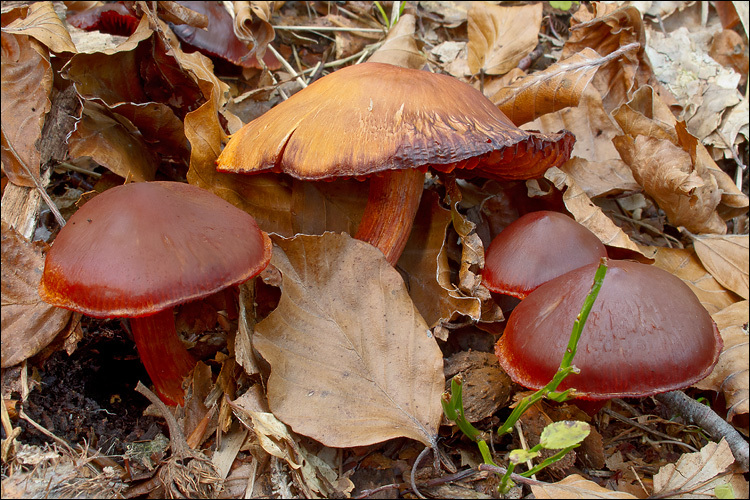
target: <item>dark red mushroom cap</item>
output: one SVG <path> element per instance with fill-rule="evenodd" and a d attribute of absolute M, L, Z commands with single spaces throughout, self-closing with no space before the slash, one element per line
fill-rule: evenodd
<path fill-rule="evenodd" d="M 222 172 L 249 173 L 271 170 L 286 173 L 300 179 L 317 180 L 341 176 L 364 176 L 383 171 L 431 167 L 441 171 L 468 170 L 473 175 L 501 179 L 528 179 L 540 176 L 550 167 L 563 164 L 570 156 L 575 137 L 568 131 L 556 134 L 540 134 L 519 129 L 483 94 L 469 85 L 449 76 L 374 62 L 346 67 L 327 75 L 246 125 L 232 137 L 219 158 L 217 169 Z"/>
<path fill-rule="evenodd" d="M 715 323 L 688 286 L 672 274 L 653 266 L 627 261 L 609 261 L 609 267 L 599 294 L 585 325 L 573 363 L 581 373 L 568 376 L 558 389 L 576 388 L 578 397 L 587 400 L 600 400 L 618 397 L 641 397 L 688 387 L 708 375 L 718 360 L 723 343 Z M 501 365 L 514 381 L 525 387 L 536 389 L 543 387 L 551 380 L 559 366 L 566 349 L 574 322 L 591 287 L 598 264 L 591 264 L 572 271 L 550 281 L 534 291 L 515 308 L 495 351 Z"/>
<path fill-rule="evenodd" d="M 96 317 L 136 317 L 147 316 L 176 305 L 210 295 L 226 287 L 246 281 L 265 268 L 271 257 L 271 242 L 267 235 L 259 229 L 253 217 L 213 194 L 195 186 L 174 182 L 143 182 L 115 187 L 95 197 L 76 212 L 58 235 L 46 257 L 45 268 L 39 289 L 40 296 L 48 303 Z"/>
<path fill-rule="evenodd" d="M 539 211 L 524 215 L 509 225 L 493 239 L 486 252 L 484 269 L 482 274 L 484 285 L 492 292 L 514 296 L 522 299 L 543 283 L 584 265 L 599 262 L 600 258 L 607 256 L 606 249 L 597 236 L 571 218 L 561 213 L 548 211 Z"/>

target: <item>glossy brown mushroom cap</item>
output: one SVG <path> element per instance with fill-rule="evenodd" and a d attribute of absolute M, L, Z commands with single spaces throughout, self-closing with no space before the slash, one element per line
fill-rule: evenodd
<path fill-rule="evenodd" d="M 524 215 L 509 225 L 493 239 L 486 252 L 484 269 L 482 275 L 484 285 L 492 292 L 514 296 L 522 299 L 543 283 L 584 265 L 599 262 L 600 258 L 607 256 L 606 249 L 597 236 L 571 218 L 561 213 L 548 211 L 539 211 Z"/>
<path fill-rule="evenodd" d="M 267 235 L 260 230 L 251 216 L 208 191 L 187 184 L 174 182 L 143 182 L 115 187 L 95 197 L 76 212 L 60 232 L 47 255 L 39 292 L 42 299 L 53 305 L 77 311 L 93 317 L 137 317 L 150 315 L 175 305 L 207 296 L 228 286 L 244 282 L 265 268 L 271 257 L 271 242 Z"/>
<path fill-rule="evenodd" d="M 653 266 L 625 261 L 609 261 L 609 267 L 599 294 L 584 328 L 573 363 L 581 373 L 568 376 L 558 390 L 574 387 L 580 399 L 599 400 L 620 397 L 642 397 L 687 387 L 707 376 L 717 362 L 723 343 L 715 323 L 688 286 L 672 274 Z M 525 387 L 537 389 L 547 384 L 556 373 L 566 349 L 574 322 L 591 287 L 598 264 L 591 264 L 562 275 L 539 287 L 518 305 L 511 315 L 503 335 L 497 343 L 495 351 L 501 365 L 514 381 Z"/>
<path fill-rule="evenodd" d="M 531 133 L 518 128 L 481 92 L 453 77 L 380 63 L 364 63 L 336 71 L 322 78 L 243 127 L 231 139 L 218 159 L 218 170 L 224 172 L 249 173 L 270 170 L 286 173 L 300 179 L 324 179 L 339 176 L 363 176 L 387 170 L 433 167 L 444 172 L 456 168 L 473 170 L 472 175 L 502 179 L 529 179 L 539 176 L 550 167 L 562 164 L 569 158 L 575 137 L 568 131 L 556 134 Z"/>

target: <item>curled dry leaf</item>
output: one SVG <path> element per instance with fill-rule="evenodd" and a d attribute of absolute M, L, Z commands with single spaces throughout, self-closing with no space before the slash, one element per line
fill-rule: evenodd
<path fill-rule="evenodd" d="M 408 274 L 409 293 L 416 306 L 430 328 L 449 321 L 456 315 L 460 314 L 479 319 L 481 305 L 479 299 L 462 295 L 450 281 L 450 273 L 444 243 L 446 230 L 451 221 L 451 212 L 440 206 L 438 195 L 432 191 L 426 191 L 422 197 L 410 236 L 405 248 L 398 262 L 398 266 Z"/>
<path fill-rule="evenodd" d="M 749 239 L 748 235 L 726 235 L 722 236 L 696 236 L 693 241 L 695 250 L 704 267 L 726 288 L 733 291 L 745 299 L 749 299 L 749 262 L 748 257 Z"/>
<path fill-rule="evenodd" d="M 483 2 L 474 2 L 468 12 L 468 63 L 470 71 L 474 74 L 481 72 L 492 75 L 498 75 L 506 73 L 518 65 L 519 61 L 536 47 L 542 16 L 543 5 L 538 3 L 516 7 L 503 7 Z"/>
<path fill-rule="evenodd" d="M 106 109 L 91 102 L 87 101 L 84 105 L 83 115 L 69 139 L 69 149 L 71 158 L 89 157 L 112 172 L 124 178 L 131 176 L 134 181 L 149 181 L 154 180 L 158 162 L 156 158 L 151 152 L 149 146 L 141 139 L 140 134 L 134 134 L 121 123 L 116 120 L 117 115 L 109 113 Z"/>
<path fill-rule="evenodd" d="M 706 497 L 711 498 L 716 496 L 715 488 L 722 485 L 729 484 L 733 490 L 733 498 L 747 498 L 748 492 L 748 483 L 741 474 L 725 474 L 728 468 L 735 460 L 726 440 L 722 439 L 719 443 L 710 442 L 698 452 L 682 455 L 676 464 L 668 464 L 660 468 L 659 472 L 653 477 L 653 495 L 665 498 L 699 498 Z"/>
<path fill-rule="evenodd" d="M 2 54 L 0 69 L 2 84 L 2 168 L 12 183 L 22 186 L 31 187 L 35 185 L 34 179 L 39 179 L 40 153 L 34 145 L 40 138 L 44 118 L 51 105 L 49 97 L 52 88 L 53 76 L 46 49 L 35 40 L 23 35 L 6 33 L 4 29 L 1 36 Z"/>
<path fill-rule="evenodd" d="M 711 374 L 706 378 L 693 385 L 702 390 L 722 391 L 726 400 L 727 412 L 727 420 L 731 422 L 737 417 L 748 414 L 750 410 L 750 391 L 748 374 L 750 370 L 747 353 L 749 340 L 747 326 L 749 317 L 748 310 L 748 300 L 734 304 L 712 315 L 720 331 L 724 345 L 717 364 Z M 743 419 L 737 419 L 734 423 L 744 427 L 744 434 L 748 433 L 746 418 L 744 424 L 740 423 Z"/>
<path fill-rule="evenodd" d="M 424 55 L 417 46 L 415 36 L 416 18 L 410 14 L 405 14 L 400 17 L 398 22 L 392 27 L 379 49 L 367 60 L 370 62 L 381 62 L 414 69 L 420 69 L 424 66 L 426 59 Z"/>
<path fill-rule="evenodd" d="M 577 474 L 573 474 L 558 482 L 550 484 L 546 484 L 530 485 L 536 499 L 558 499 L 562 498 L 575 499 L 581 498 L 628 499 L 636 499 L 639 497 L 623 492 L 618 492 L 607 489 L 600 486 L 594 482 L 586 479 Z"/>
<path fill-rule="evenodd" d="M 595 50 L 587 47 L 563 60 L 551 65 L 543 71 L 534 73 L 503 87 L 490 98 L 518 127 L 545 114 L 558 111 L 564 108 L 578 105 L 584 90 L 601 66 L 620 57 L 623 53 L 638 48 L 634 43 L 629 46 L 621 48 L 602 58 Z"/>
<path fill-rule="evenodd" d="M 43 268 L 43 259 L 40 252 L 2 220 L 2 306 L 0 310 L 2 314 L 2 357 L 0 366 L 4 368 L 17 364 L 39 352 L 51 342 L 66 325 L 70 319 L 72 312 L 51 306 L 41 300 L 37 292 Z"/>
<path fill-rule="evenodd" d="M 389 265 L 380 251 L 368 244 L 342 234 L 326 233 L 321 236 L 298 236 L 288 240 L 277 237 L 272 262 L 282 273 L 282 294 L 278 307 L 256 326 L 255 347 L 271 366 L 268 388 L 269 405 L 273 413 L 299 433 L 333 447 L 348 447 L 372 444 L 403 435 L 433 447 L 442 412 L 440 402 L 444 381 L 441 350 L 409 297 L 400 274 Z"/>
<path fill-rule="evenodd" d="M 699 142 L 687 132 L 684 122 L 677 122 L 667 107 L 651 88 L 645 87 L 634 93 L 633 99 L 613 112 L 613 116 L 625 134 L 614 138 L 613 142 L 623 160 L 629 165 L 636 180 L 666 213 L 670 223 L 676 226 L 682 225 L 693 233 L 726 233 L 726 226 L 722 218 L 734 216 L 747 210 L 748 198 L 738 190 L 729 177 L 719 169 Z"/>
<path fill-rule="evenodd" d="M 275 37 L 275 32 L 273 27 L 269 21 L 271 16 L 271 6 L 272 2 L 264 1 L 238 1 L 234 3 L 236 11 L 234 23 L 234 31 L 237 37 L 246 43 L 253 54 L 254 52 L 259 60 L 263 58 L 268 45 Z"/>
<path fill-rule="evenodd" d="M 649 258 L 651 257 L 645 253 L 610 219 L 590 199 L 572 176 L 567 174 L 556 166 L 547 170 L 544 177 L 553 183 L 558 190 L 563 191 L 563 201 L 567 209 L 579 223 L 585 226 L 596 235 L 605 245 L 621 248 L 635 252 Z"/>
<path fill-rule="evenodd" d="M 657 247 L 641 247 L 644 252 L 653 251 L 654 265 L 671 273 L 683 280 L 692 290 L 709 313 L 713 314 L 735 303 L 736 296 L 723 287 L 701 264 L 693 249 L 684 249 Z"/>
<path fill-rule="evenodd" d="M 54 10 L 52 2 L 34 2 L 29 5 L 28 12 L 24 19 L 17 19 L 2 28 L 4 32 L 33 37 L 46 46 L 53 52 L 76 52 L 76 48 L 67 30 Z"/>

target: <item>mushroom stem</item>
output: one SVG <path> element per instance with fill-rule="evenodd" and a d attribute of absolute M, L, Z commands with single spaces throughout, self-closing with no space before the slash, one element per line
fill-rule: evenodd
<path fill-rule="evenodd" d="M 137 318 L 131 318 L 131 325 L 137 349 L 142 362 L 151 379 L 157 393 L 165 403 L 172 406 L 184 404 L 184 392 L 182 388 L 182 381 L 195 366 L 196 360 L 190 355 L 178 336 L 175 328 L 173 308 L 168 308 L 153 315 Z"/>
<path fill-rule="evenodd" d="M 367 205 L 355 238 L 365 241 L 380 249 L 390 264 L 395 266 L 407 242 L 419 204 L 424 185 L 424 173 L 416 169 L 405 169 L 403 170 L 389 170 L 371 178 Z"/>

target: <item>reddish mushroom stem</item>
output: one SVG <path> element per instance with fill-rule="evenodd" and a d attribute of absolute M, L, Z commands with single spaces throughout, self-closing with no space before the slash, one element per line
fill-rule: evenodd
<path fill-rule="evenodd" d="M 150 377 L 158 395 L 168 405 L 182 405 L 184 393 L 182 386 L 183 379 L 189 374 L 196 364 L 195 358 L 190 355 L 178 336 L 175 328 L 173 308 L 169 308 L 152 315 L 138 318 L 131 318 L 130 322 L 139 356 Z"/>
<path fill-rule="evenodd" d="M 419 204 L 424 185 L 424 173 L 416 169 L 409 169 L 399 170 L 389 170 L 371 178 L 367 205 L 355 238 L 365 241 L 380 249 L 390 264 L 395 266 L 407 242 Z"/>

